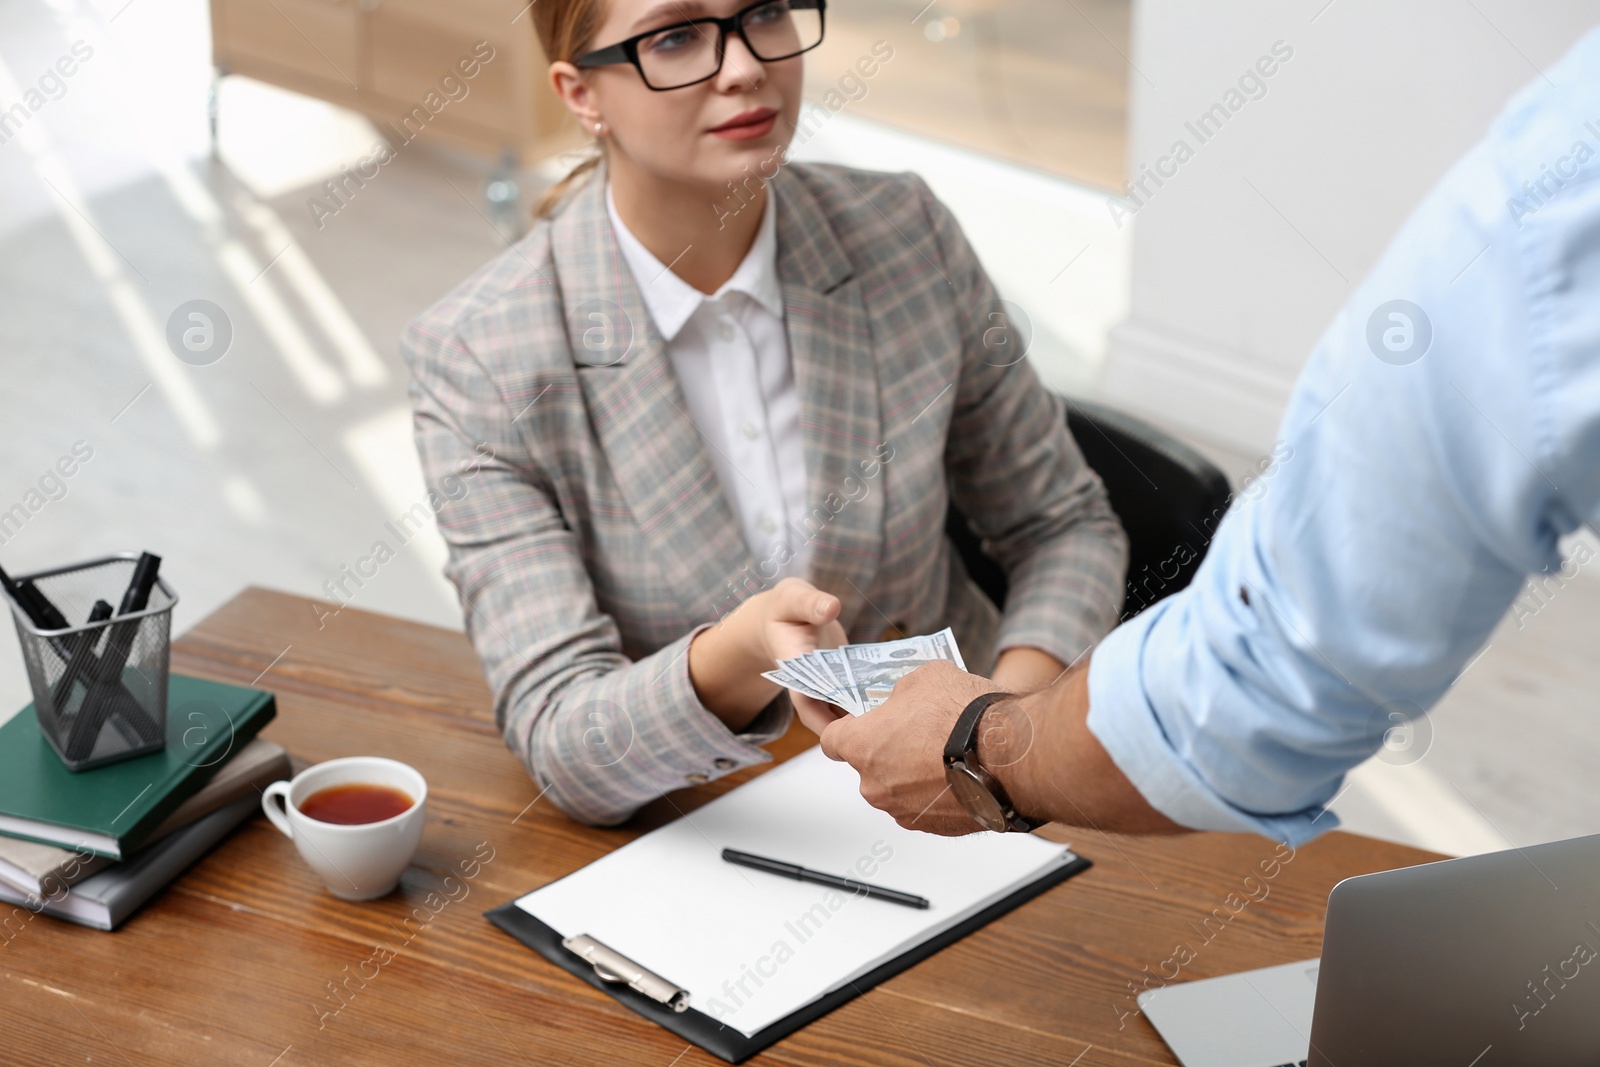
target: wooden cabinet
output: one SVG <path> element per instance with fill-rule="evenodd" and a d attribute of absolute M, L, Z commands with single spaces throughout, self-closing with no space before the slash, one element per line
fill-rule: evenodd
<path fill-rule="evenodd" d="M 375 122 L 394 146 L 413 139 L 434 140 L 524 167 L 583 142 L 578 126 L 547 85 L 547 66 L 523 0 L 211 0 L 214 63 L 220 74 L 242 74 L 362 112 Z"/>

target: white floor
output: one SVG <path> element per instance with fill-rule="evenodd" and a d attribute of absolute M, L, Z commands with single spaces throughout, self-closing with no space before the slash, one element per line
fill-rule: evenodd
<path fill-rule="evenodd" d="M 221 162 L 209 159 L 204 114 L 210 65 L 203 2 L 15 2 L 0 8 L 0 107 L 8 107 L 79 39 L 95 53 L 0 151 L 0 355 L 7 374 L 0 508 L 42 500 L 19 530 L 0 530 L 0 563 L 15 573 L 119 550 L 148 548 L 167 557 L 164 573 L 183 596 L 175 617 L 180 631 L 250 583 L 313 596 L 384 535 L 384 524 L 422 497 L 396 340 L 405 321 L 505 245 L 484 212 L 481 170 L 462 160 L 411 149 L 319 229 L 306 203 L 320 181 L 369 151 L 377 136 L 360 117 L 238 78 L 223 84 Z M 1509 622 L 1433 718 L 1437 728 L 1425 758 L 1400 767 L 1376 760 L 1358 771 L 1335 807 L 1350 827 L 1451 852 L 1475 852 L 1600 829 L 1583 782 L 1599 751 L 1588 698 L 1599 676 L 1582 639 L 1600 619 L 1600 583 L 1576 579 L 1522 628 Z M 1064 389 L 1092 389 L 1104 355 L 1106 329 L 1127 310 L 1127 238 L 1105 220 L 1102 198 L 1067 183 L 862 122 L 846 112 L 828 118 L 798 156 L 921 173 L 957 214 L 1001 289 L 1031 325 L 1034 358 L 1046 380 Z M 444 549 L 433 533 L 413 539 L 359 591 L 355 605 L 458 628 L 454 594 L 438 573 Z M 163 336 L 174 308 L 198 297 L 222 306 L 235 332 L 231 350 L 212 366 L 177 361 Z M 13 634 L 0 627 L 0 709 L 18 708 L 30 698 Z M 77 441 L 94 455 L 49 501 L 28 494 Z M 1197 441 L 1237 478 L 1251 461 Z"/>
<path fill-rule="evenodd" d="M 422 497 L 396 340 L 405 321 L 504 246 L 481 214 L 482 173 L 414 150 L 387 167 L 356 201 L 318 228 L 305 204 L 313 183 L 371 149 L 376 133 L 358 116 L 238 78 L 222 85 L 222 162 L 209 159 L 204 108 L 209 71 L 204 3 L 131 5 L 113 24 L 89 5 L 9 5 L 0 11 L 0 100 L 10 101 L 76 39 L 95 48 L 60 100 L 50 101 L 0 153 L 0 330 L 9 382 L 0 511 L 21 500 L 46 468 L 81 439 L 95 453 L 66 487 L 0 545 L 0 559 L 13 573 L 120 549 L 148 548 L 167 557 L 164 572 L 183 598 L 175 618 L 181 630 L 252 582 L 314 595 L 383 535 L 383 524 Z M 432 533 L 415 539 L 359 592 L 357 605 L 459 628 L 454 594 L 438 573 L 443 547 Z M 173 357 L 163 334 L 174 308 L 200 297 L 222 306 L 236 331 L 230 351 L 212 366 L 190 366 Z M 28 696 L 9 633 L 0 652 L 0 706 L 16 707 Z"/>

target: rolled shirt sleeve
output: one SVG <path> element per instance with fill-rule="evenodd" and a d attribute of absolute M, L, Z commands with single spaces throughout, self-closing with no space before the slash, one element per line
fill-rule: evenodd
<path fill-rule="evenodd" d="M 1151 608 L 1110 635 L 1093 653 L 1088 727 L 1152 806 L 1192 828 L 1254 832 L 1295 844 L 1338 824 L 1327 809 L 1349 769 L 1378 750 L 1392 726 L 1417 719 L 1451 686 L 1517 597 L 1528 574 L 1563 569 L 1558 540 L 1594 518 L 1600 498 L 1600 160 L 1600 37 L 1592 32 L 1560 65 L 1513 100 L 1490 133 L 1428 196 L 1321 338 L 1290 400 L 1273 468 L 1235 501 L 1192 585 Z M 1564 175 L 1560 184 L 1531 185 L 1553 167 Z"/>

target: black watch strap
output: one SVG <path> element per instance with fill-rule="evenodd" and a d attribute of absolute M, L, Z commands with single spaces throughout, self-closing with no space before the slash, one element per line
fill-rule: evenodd
<path fill-rule="evenodd" d="M 1043 820 L 1035 821 L 1018 814 L 999 780 L 970 757 L 976 754 L 978 735 L 978 725 L 984 713 L 990 706 L 1015 694 L 1003 692 L 990 692 L 971 700 L 956 721 L 944 750 L 944 762 L 947 767 L 959 763 L 964 763 L 972 770 L 1005 814 L 1005 819 L 1010 828 L 1019 832 L 1029 832 L 1044 824 Z"/>
<path fill-rule="evenodd" d="M 957 720 L 945 747 L 944 756 L 946 764 L 964 759 L 968 753 L 977 750 L 977 725 L 983 713 L 993 704 L 1012 695 L 1004 692 L 992 692 L 981 695 L 968 703 Z"/>

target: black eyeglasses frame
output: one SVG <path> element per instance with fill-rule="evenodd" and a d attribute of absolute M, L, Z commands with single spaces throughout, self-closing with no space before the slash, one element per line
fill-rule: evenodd
<path fill-rule="evenodd" d="M 745 33 L 743 21 L 752 11 L 771 5 L 776 0 L 757 0 L 727 17 L 710 16 L 687 20 L 652 29 L 611 45 L 588 52 L 574 60 L 574 65 L 582 69 L 626 63 L 633 65 L 646 86 L 654 91 L 670 91 L 691 86 L 713 78 L 720 72 L 725 56 L 727 35 L 735 31 L 752 54 L 762 62 L 776 62 L 795 57 L 820 45 L 825 36 L 825 19 L 826 0 L 788 0 L 788 6 L 794 10 L 816 9 L 819 16 L 819 34 L 817 42 L 799 50 L 782 56 L 768 57 L 760 54 Z M 639 44 L 646 39 L 672 30 L 710 24 L 718 29 L 717 67 L 704 77 L 676 85 L 664 87 L 653 85 L 644 71 L 638 55 Z"/>

